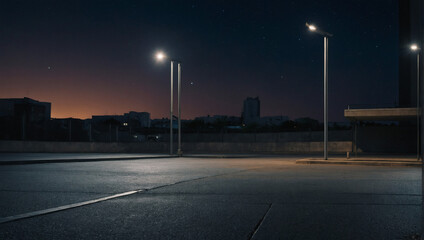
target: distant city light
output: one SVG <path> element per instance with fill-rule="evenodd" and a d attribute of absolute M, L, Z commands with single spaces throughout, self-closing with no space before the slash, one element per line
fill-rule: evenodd
<path fill-rule="evenodd" d="M 416 51 L 419 50 L 418 46 L 416 44 L 412 44 L 410 47 L 410 48 L 412 51 Z"/>

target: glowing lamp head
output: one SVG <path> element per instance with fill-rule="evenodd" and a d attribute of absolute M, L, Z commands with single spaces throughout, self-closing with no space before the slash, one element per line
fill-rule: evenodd
<path fill-rule="evenodd" d="M 318 29 L 313 25 L 309 25 L 308 27 L 310 31 L 315 31 Z"/>
<path fill-rule="evenodd" d="M 166 55 L 162 52 L 158 52 L 156 55 L 156 60 L 161 61 L 163 61 L 166 57 Z"/>
<path fill-rule="evenodd" d="M 419 48 L 416 44 L 412 44 L 410 47 L 410 48 L 412 51 L 416 51 L 420 49 Z"/>

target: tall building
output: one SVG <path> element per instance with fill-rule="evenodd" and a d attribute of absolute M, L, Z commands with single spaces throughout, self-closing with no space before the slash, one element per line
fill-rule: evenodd
<path fill-rule="evenodd" d="M 260 102 L 259 97 L 254 98 L 248 97 L 248 98 L 244 100 L 243 107 L 242 118 L 243 124 L 247 125 L 252 124 L 259 124 L 260 120 Z"/>
<path fill-rule="evenodd" d="M 409 47 L 413 43 L 417 44 L 423 50 L 424 24 L 424 14 L 423 10 L 424 6 L 424 1 L 420 0 L 398 0 L 399 8 L 399 103 L 400 107 L 415 107 L 417 103 L 417 88 L 416 90 L 417 83 L 416 54 L 411 52 Z"/>
<path fill-rule="evenodd" d="M 424 48 L 424 0 L 398 0 L 399 31 L 398 35 L 399 39 L 399 52 L 398 63 L 399 69 L 398 90 L 399 104 L 394 108 L 354 109 L 345 109 L 345 117 L 353 123 L 353 147 L 352 151 L 357 152 L 357 149 L 365 149 L 370 147 L 370 145 L 361 143 L 358 139 L 378 139 L 379 145 L 386 148 L 378 150 L 379 152 L 386 151 L 402 153 L 417 153 L 417 159 L 421 154 L 420 145 L 423 150 L 424 136 L 422 132 L 420 136 L 417 115 L 421 113 L 417 107 L 417 92 L 420 92 L 421 104 L 421 110 L 423 105 L 423 83 L 424 76 L 420 73 L 420 89 L 417 89 L 417 53 L 411 51 L 410 46 L 414 43 L 418 45 L 421 49 L 421 56 Z M 390 133 L 386 131 L 377 134 L 371 130 L 361 127 L 357 123 L 361 121 L 398 121 L 400 124 L 395 130 Z M 424 118 L 421 118 L 421 126 L 424 126 Z M 422 74 L 422 55 L 420 63 L 421 72 Z"/>

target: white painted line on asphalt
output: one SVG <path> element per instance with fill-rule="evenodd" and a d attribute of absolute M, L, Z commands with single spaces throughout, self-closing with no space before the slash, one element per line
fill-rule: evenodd
<path fill-rule="evenodd" d="M 0 224 L 19 220 L 47 214 L 79 207 L 104 201 L 116 198 L 130 195 L 141 192 L 145 192 L 157 189 L 171 186 L 183 183 L 215 177 L 238 173 L 252 170 L 258 168 L 249 168 L 251 169 L 246 169 L 233 172 L 226 173 L 208 176 L 205 176 L 193 179 L 189 179 L 167 184 L 154 187 L 148 189 L 144 189 L 126 192 L 110 196 L 92 200 L 71 204 L 58 207 L 41 210 L 22 214 L 1 218 L 0 219 Z"/>
<path fill-rule="evenodd" d="M 134 190 L 136 191 L 131 191 L 113 195 L 97 199 L 81 202 L 62 206 L 58 207 L 41 210 L 22 214 L 7 217 L 1 218 L 0 219 L 0 224 L 19 220 L 47 214 L 60 211 L 92 204 L 112 199 L 130 195 L 141 192 L 145 191 L 143 190 Z"/>

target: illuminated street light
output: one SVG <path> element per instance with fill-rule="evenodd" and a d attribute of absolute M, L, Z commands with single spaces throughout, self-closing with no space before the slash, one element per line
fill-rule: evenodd
<path fill-rule="evenodd" d="M 177 61 L 178 65 L 178 152 L 178 156 L 182 156 L 181 143 L 181 89 L 181 63 Z M 174 154 L 173 153 L 173 70 L 174 60 L 170 60 L 171 66 L 170 90 L 170 155 Z M 155 57 L 156 57 L 157 61 L 161 62 L 165 60 L 167 57 L 162 51 L 156 53 Z"/>
<path fill-rule="evenodd" d="M 416 44 L 412 44 L 410 47 L 411 50 L 414 51 L 414 52 L 419 50 L 419 48 Z"/>
<path fill-rule="evenodd" d="M 156 59 L 161 62 L 162 61 L 166 58 L 166 55 L 162 52 L 158 52 L 156 55 Z"/>
<path fill-rule="evenodd" d="M 331 37 L 334 35 L 327 32 L 323 31 L 319 29 L 314 25 L 312 24 L 307 23 L 305 24 L 311 32 L 315 32 L 325 37 Z"/>
<path fill-rule="evenodd" d="M 416 67 L 417 71 L 416 75 L 417 79 L 416 83 L 417 85 L 417 100 L 416 104 L 417 118 L 417 159 L 419 162 L 420 158 L 420 133 L 419 135 L 420 129 L 420 106 L 419 102 L 420 94 L 420 86 L 419 82 L 420 76 L 420 49 L 417 44 L 411 44 L 410 47 L 411 51 L 416 52 L 417 56 L 417 58 L 416 63 L 417 63 Z"/>
<path fill-rule="evenodd" d="M 324 31 L 320 30 L 315 26 L 308 23 L 305 24 L 311 32 L 314 32 L 319 34 L 323 36 L 324 38 L 324 159 L 327 160 L 328 158 L 328 38 L 333 36 L 333 35 Z"/>

